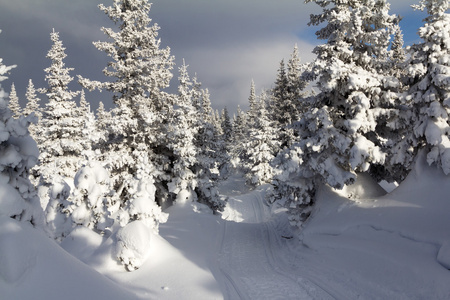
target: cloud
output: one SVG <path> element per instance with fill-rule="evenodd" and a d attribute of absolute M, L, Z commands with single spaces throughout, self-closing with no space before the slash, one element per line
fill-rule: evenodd
<path fill-rule="evenodd" d="M 306 4 L 301 0 L 155 0 L 149 16 L 162 27 L 159 33 L 163 46 L 169 46 L 176 57 L 178 66 L 185 57 L 191 75 L 196 72 L 204 87 L 210 89 L 213 103 L 216 108 L 221 108 L 226 105 L 232 112 L 239 103 L 246 108 L 251 78 L 254 79 L 258 90 L 270 87 L 275 79 L 280 60 L 289 58 L 295 43 L 299 45 L 302 61 L 310 61 L 313 57 L 311 51 L 314 45 L 322 42 L 316 40 L 314 33 L 319 27 L 308 27 L 309 14 L 321 12 L 321 8 L 313 3 Z M 93 47 L 92 42 L 106 37 L 100 31 L 101 26 L 114 27 L 113 23 L 97 7 L 98 3 L 112 4 L 113 0 L 16 0 L 3 2 L 0 12 L 0 29 L 4 30 L 0 37 L 0 57 L 4 58 L 5 63 L 19 65 L 11 74 L 10 81 L 15 81 L 19 94 L 24 94 L 28 79 L 32 78 L 36 86 L 44 86 L 44 69 L 49 63 L 45 56 L 51 45 L 49 34 L 53 28 L 60 32 L 60 36 L 67 49 L 66 66 L 76 68 L 72 75 L 80 74 L 86 77 L 98 80 L 102 78 L 101 72 L 108 60 L 107 56 Z M 411 0 L 396 0 L 392 5 L 392 12 L 404 15 L 405 37 L 409 42 L 417 40 L 416 31 L 422 18 L 410 8 Z M 107 105 L 111 95 L 104 93 L 100 95 L 87 95 L 87 97 L 100 98 Z M 177 67 L 174 71 L 174 91 L 176 91 Z"/>
<path fill-rule="evenodd" d="M 211 98 L 217 108 L 227 106 L 231 112 L 235 110 L 238 104 L 242 107 L 247 107 L 247 100 L 249 95 L 251 79 L 254 80 L 258 90 L 265 88 L 270 88 L 275 80 L 280 61 L 284 58 L 287 62 L 292 52 L 295 44 L 297 44 L 303 54 L 302 61 L 310 61 L 314 58 L 311 53 L 313 45 L 300 40 L 295 36 L 270 36 L 264 39 L 251 40 L 244 44 L 238 45 L 224 45 L 184 51 L 186 63 L 190 65 L 189 70 L 191 74 L 197 73 L 199 80 L 203 83 L 204 87 L 208 87 L 211 92 Z"/>

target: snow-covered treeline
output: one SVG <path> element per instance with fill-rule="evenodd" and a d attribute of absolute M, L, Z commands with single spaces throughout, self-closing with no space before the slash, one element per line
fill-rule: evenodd
<path fill-rule="evenodd" d="M 310 213 L 318 186 L 325 184 L 338 189 L 354 183 L 359 173 L 369 173 L 375 180 L 400 183 L 408 174 L 420 149 L 426 150 L 428 162 L 450 174 L 450 135 L 448 115 L 450 111 L 450 21 L 448 0 L 423 0 L 414 8 L 428 11 L 427 23 L 418 31 L 423 43 L 404 48 L 401 30 L 401 17 L 389 13 L 389 4 L 384 0 L 332 1 L 310 0 L 323 8 L 323 12 L 312 16 L 309 25 L 323 25 L 316 36 L 325 42 L 315 48 L 316 59 L 312 63 L 302 64 L 297 46 L 287 62 L 281 61 L 273 88 L 256 95 L 254 82 L 250 84 L 249 111 L 240 110 L 231 118 L 226 107 L 221 113 L 213 111 L 208 89 L 203 89 L 197 78 L 190 76 L 185 62 L 178 69 L 178 93 L 167 92 L 175 65 L 169 48 L 162 48 L 158 33 L 159 28 L 149 17 L 151 5 L 147 0 L 113 0 L 112 6 L 98 5 L 109 18 L 114 27 L 102 29 L 107 41 L 94 42 L 95 47 L 106 54 L 110 60 L 103 71 L 107 81 L 101 82 L 78 76 L 79 90 L 69 90 L 75 68 L 65 67 L 65 49 L 57 31 L 50 32 L 49 68 L 45 68 L 47 87 L 35 88 L 31 79 L 26 93 L 27 105 L 22 110 L 13 84 L 9 94 L 0 91 L 1 191 L 11 195 L 0 199 L 0 214 L 33 223 L 60 243 L 80 225 L 114 241 L 116 258 L 132 271 L 143 263 L 150 238 L 167 219 L 164 209 L 175 203 L 197 201 L 208 205 L 214 212 L 223 210 L 226 204 L 217 191 L 218 182 L 236 169 L 244 172 L 248 185 L 273 184 L 268 201 L 287 209 L 292 226 L 301 226 Z M 95 114 L 90 110 L 88 89 L 111 92 L 114 107 L 108 111 L 101 102 Z M 0 81 L 12 68 L 0 64 Z"/>
<path fill-rule="evenodd" d="M 428 11 L 426 23 L 418 32 L 423 42 L 404 48 L 401 27 L 401 17 L 390 14 L 388 1 L 334 1 L 306 0 L 323 8 L 323 12 L 312 16 L 308 25 L 314 26 L 323 25 L 315 35 L 325 42 L 315 48 L 316 59 L 312 63 L 302 64 L 296 46 L 286 66 L 282 60 L 274 87 L 257 97 L 252 82 L 249 100 L 249 111 L 243 112 L 239 110 L 234 121 L 235 140 L 231 153 L 233 163 L 245 171 L 250 184 L 272 183 L 273 188 L 268 200 L 289 210 L 291 224 L 300 227 L 310 214 L 318 186 L 324 184 L 340 189 L 355 182 L 358 173 L 369 173 L 375 180 L 400 183 L 410 171 L 419 150 L 425 149 L 429 165 L 434 164 L 446 174 L 450 174 L 449 143 L 450 42 L 449 2 L 445 0 L 423 0 L 413 8 Z"/>
<path fill-rule="evenodd" d="M 219 121 L 212 110 L 208 90 L 202 88 L 196 77 L 190 78 L 185 64 L 179 68 L 179 85 L 177 95 L 165 91 L 173 75 L 174 62 L 169 48 L 161 48 L 157 24 L 152 24 L 149 14 L 151 5 L 148 1 L 134 0 L 115 0 L 111 6 L 99 5 L 100 9 L 112 20 L 113 28 L 102 28 L 108 41 L 94 43 L 95 47 L 110 57 L 110 61 L 103 71 L 109 81 L 97 82 L 78 76 L 81 90 L 73 91 L 69 89 L 74 69 L 65 65 L 65 49 L 58 32 L 51 32 L 51 47 L 47 55 L 51 65 L 45 69 L 47 86 L 36 89 L 30 79 L 26 96 L 28 101 L 25 110 L 21 108 L 13 84 L 9 97 L 2 92 L 3 137 L 2 172 L 10 176 L 3 181 L 20 192 L 16 198 L 10 197 L 12 203 L 2 203 L 2 210 L 12 217 L 38 223 L 51 237 L 61 242 L 77 227 L 84 226 L 105 237 L 110 236 L 116 240 L 116 257 L 130 270 L 138 268 L 143 261 L 141 255 L 149 246 L 142 242 L 137 248 L 133 241 L 158 232 L 158 225 L 168 219 L 163 209 L 175 202 L 198 201 L 207 205 L 214 211 L 222 211 L 226 201 L 218 196 L 217 186 L 227 162 L 223 139 L 224 135 L 219 129 Z M 111 92 L 114 104 L 112 110 L 106 110 L 101 102 L 95 115 L 91 110 L 85 90 L 97 89 Z M 27 207 L 40 200 L 41 207 L 39 215 Z M 13 67 L 2 67 L 2 75 Z M 38 143 L 31 148 L 32 137 Z M 44 102 L 37 97 L 42 94 Z"/>

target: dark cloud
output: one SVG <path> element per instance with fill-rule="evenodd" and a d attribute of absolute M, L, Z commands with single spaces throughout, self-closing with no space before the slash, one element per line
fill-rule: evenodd
<path fill-rule="evenodd" d="M 191 74 L 196 73 L 204 86 L 210 89 L 213 105 L 217 108 L 227 107 L 233 112 L 239 103 L 245 108 L 251 80 L 254 79 L 258 90 L 271 85 L 274 81 L 280 60 L 289 57 L 295 44 L 299 46 L 302 59 L 306 61 L 313 59 L 311 51 L 316 43 L 314 32 L 317 28 L 307 26 L 310 13 L 319 12 L 320 8 L 313 3 L 305 4 L 302 0 L 154 0 L 151 11 L 151 18 L 161 26 L 159 34 L 164 46 L 169 46 L 176 57 L 177 66 L 185 57 Z M 92 41 L 104 39 L 99 27 L 110 27 L 114 26 L 97 7 L 98 3 L 110 4 L 113 0 L 0 0 L 0 27 L 3 31 L 0 37 L 0 55 L 6 64 L 18 64 L 17 68 L 13 70 L 6 85 L 14 81 L 23 102 L 26 85 L 31 77 L 37 86 L 44 86 L 44 69 L 50 62 L 44 57 L 51 45 L 49 35 L 53 28 L 59 32 L 67 53 L 66 65 L 74 68 L 73 77 L 77 74 L 97 80 L 102 78 L 102 70 L 109 59 L 92 45 Z M 417 39 L 415 33 L 420 25 L 420 19 L 409 7 L 410 1 L 396 0 L 393 11 L 405 16 L 404 22 L 408 25 L 406 29 L 408 40 Z M 87 94 L 95 108 L 99 99 L 110 105 L 110 94 Z M 174 83 L 176 87 L 177 67 L 174 70 Z M 74 84 L 73 89 L 80 88 Z"/>

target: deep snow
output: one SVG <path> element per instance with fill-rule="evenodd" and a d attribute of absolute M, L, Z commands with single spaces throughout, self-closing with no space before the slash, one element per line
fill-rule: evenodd
<path fill-rule="evenodd" d="M 284 210 L 268 205 L 264 197 L 269 186 L 263 186 L 251 191 L 243 184 L 244 179 L 237 174 L 221 185 L 221 193 L 229 197 L 229 204 L 221 215 L 214 215 L 203 205 L 186 203 L 168 208 L 169 220 L 160 226 L 160 236 L 154 234 L 149 238 L 151 250 L 145 263 L 138 271 L 128 272 L 113 259 L 112 237 L 104 240 L 90 230 L 80 228 L 64 241 L 61 247 L 30 226 L 4 217 L 0 218 L 0 299 L 273 299 L 450 299 L 450 178 L 433 167 L 428 167 L 422 157 L 413 171 L 399 187 L 387 195 L 367 177 L 361 177 L 356 185 L 338 193 L 324 186 L 320 189 L 317 203 L 312 216 L 301 231 L 290 228 Z"/>

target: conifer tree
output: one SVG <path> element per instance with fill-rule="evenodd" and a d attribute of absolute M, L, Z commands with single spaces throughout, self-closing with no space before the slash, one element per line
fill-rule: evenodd
<path fill-rule="evenodd" d="M 81 153 L 82 149 L 81 145 L 75 141 L 80 134 L 80 121 L 78 117 L 75 113 L 76 109 L 76 104 L 73 98 L 79 93 L 69 90 L 69 85 L 73 79 L 69 74 L 74 69 L 65 67 L 64 59 L 66 58 L 65 48 L 59 38 L 59 33 L 54 31 L 50 34 L 53 44 L 46 57 L 51 60 L 51 65 L 44 70 L 46 74 L 46 81 L 49 87 L 39 90 L 46 94 L 48 102 L 46 104 L 41 121 L 39 125 L 41 131 L 39 134 L 38 144 L 40 148 L 41 175 L 46 183 L 51 183 L 51 177 L 55 174 L 59 174 L 63 176 L 72 177 L 76 173 L 78 157 Z"/>
<path fill-rule="evenodd" d="M 450 26 L 449 2 L 445 0 L 422 0 L 419 5 L 415 5 L 414 8 L 427 11 L 426 24 L 418 30 L 423 42 L 412 46 L 411 56 L 408 71 L 411 79 L 408 99 L 414 108 L 415 115 L 414 124 L 414 135 L 418 140 L 419 145 L 426 149 L 428 164 L 435 164 L 443 170 L 445 174 L 450 174 L 450 129 L 449 125 L 450 101 L 450 77 L 449 73 L 450 63 L 448 59 L 450 52 L 449 38 Z"/>
<path fill-rule="evenodd" d="M 105 151 L 106 143 L 109 139 L 109 129 L 111 126 L 109 125 L 112 117 L 110 112 L 106 110 L 102 101 L 100 101 L 99 104 L 98 108 L 96 112 L 96 129 L 98 132 L 99 136 L 99 140 L 93 145 L 94 149 L 98 149 L 102 152 L 103 151 Z"/>
<path fill-rule="evenodd" d="M 393 38 L 390 51 L 389 50 L 388 70 L 384 75 L 383 81 L 385 90 L 382 96 L 382 101 L 378 101 L 378 104 L 383 110 L 391 112 L 382 114 L 378 117 L 376 129 L 379 141 L 385 139 L 386 143 L 380 143 L 385 154 L 386 152 L 386 159 L 382 164 L 378 163 L 371 164 L 369 171 L 370 175 L 378 182 L 384 180 L 390 182 L 395 182 L 399 183 L 405 179 L 411 168 L 411 165 L 417 152 L 417 139 L 413 136 L 411 128 L 413 127 L 411 118 L 412 112 L 411 107 L 405 98 L 405 94 L 408 89 L 406 66 L 406 51 L 404 47 L 403 34 L 398 24 L 395 24 Z"/>
<path fill-rule="evenodd" d="M 256 120 L 256 119 L 258 112 L 258 106 L 256 93 L 255 88 L 255 83 L 252 79 L 250 89 L 250 94 L 248 100 L 249 106 L 248 117 L 248 121 L 249 123 L 257 121 Z"/>
<path fill-rule="evenodd" d="M 0 201 L 0 209 L 2 216 L 10 217 L 20 221 L 29 222 L 35 226 L 43 226 L 43 216 L 36 190 L 29 180 L 30 169 L 37 162 L 37 158 L 39 154 L 36 144 L 29 134 L 27 128 L 30 123 L 30 118 L 21 116 L 16 119 L 12 117 L 12 113 L 8 106 L 7 96 L 0 83 L 0 152 L 2 158 L 0 164 L 0 174 L 2 179 L 0 183 L 2 194 Z M 7 66 L 3 64 L 2 58 L 0 58 L 0 82 L 6 80 L 9 71 L 16 66 Z"/>
<path fill-rule="evenodd" d="M 40 152 L 39 158 L 40 164 L 36 166 L 33 172 L 34 177 L 39 181 L 40 189 L 47 190 L 46 194 L 41 193 L 42 203 L 48 203 L 45 208 L 46 216 L 46 221 L 50 231 L 55 239 L 61 240 L 71 231 L 72 225 L 67 219 L 65 209 L 67 208 L 70 189 L 66 181 L 72 179 L 78 170 L 83 147 L 80 141 L 82 134 L 81 128 L 82 124 L 77 112 L 76 104 L 73 98 L 79 93 L 70 90 L 68 86 L 74 78 L 68 74 L 74 69 L 66 67 L 64 61 L 66 57 L 65 48 L 59 37 L 59 33 L 54 31 L 50 34 L 52 45 L 46 57 L 51 60 L 51 65 L 44 70 L 46 74 L 46 80 L 48 87 L 39 90 L 47 96 L 47 102 L 35 134 Z"/>
<path fill-rule="evenodd" d="M 302 212 L 313 203 L 316 184 L 323 182 L 335 188 L 342 188 L 345 184 L 353 184 L 357 172 L 367 172 L 372 164 L 384 164 L 386 157 L 384 139 L 379 136 L 380 126 L 387 126 L 390 119 L 398 113 L 391 97 L 384 97 L 391 87 L 398 85 L 398 80 L 392 77 L 386 82 L 383 75 L 389 71 L 389 52 L 390 38 L 398 21 L 398 16 L 388 14 L 389 6 L 385 0 L 375 1 L 338 1 L 306 0 L 306 2 L 315 2 L 324 9 L 322 13 L 311 16 L 310 25 L 317 25 L 326 22 L 325 26 L 316 33 L 319 39 L 327 40 L 326 44 L 317 46 L 314 50 L 317 57 L 308 75 L 310 80 L 315 80 L 320 92 L 314 99 L 314 107 L 304 114 L 300 124 L 299 144 L 290 148 L 283 156 L 289 160 L 281 164 L 284 168 L 277 181 L 281 186 L 275 185 L 279 200 L 290 210 L 291 220 L 294 225 L 299 225 L 308 214 Z M 283 185 L 283 178 L 293 177 L 294 173 L 303 184 L 301 188 L 293 191 Z"/>
<path fill-rule="evenodd" d="M 303 79 L 302 75 L 303 71 L 303 66 L 300 59 L 297 45 L 296 44 L 287 65 L 287 71 L 284 60 L 281 61 L 274 89 L 272 90 L 273 98 L 270 106 L 272 118 L 276 127 L 278 132 L 278 138 L 281 143 L 281 148 L 288 147 L 292 144 L 295 137 L 294 131 L 291 125 L 301 117 L 300 113 L 306 109 L 302 105 L 302 100 L 305 96 L 304 90 L 307 84 Z"/>
<path fill-rule="evenodd" d="M 81 122 L 80 125 L 81 132 L 80 141 L 81 146 L 82 145 L 83 149 L 81 154 L 86 160 L 88 156 L 92 158 L 94 154 L 92 153 L 93 147 L 92 145 L 100 140 L 101 136 L 101 132 L 96 131 L 96 121 L 94 113 L 91 111 L 90 104 L 87 102 L 86 97 L 84 90 L 82 90 L 80 94 L 80 100 L 78 110 L 79 118 Z"/>
<path fill-rule="evenodd" d="M 251 186 L 257 186 L 262 184 L 271 182 L 274 172 L 273 168 L 271 164 L 280 146 L 280 144 L 276 130 L 272 125 L 272 123 L 268 117 L 264 103 L 260 102 L 258 106 L 258 112 L 253 126 L 249 128 L 249 137 L 248 142 L 244 143 L 247 158 L 246 161 L 246 174 L 247 184 Z"/>
<path fill-rule="evenodd" d="M 42 114 L 39 103 L 40 101 L 36 94 L 36 90 L 33 83 L 31 79 L 30 79 L 27 87 L 26 94 L 27 103 L 24 111 L 24 115 L 28 116 L 29 115 L 33 113 L 34 113 L 37 118 L 40 119 L 42 115 Z"/>
<path fill-rule="evenodd" d="M 157 232 L 159 224 L 168 218 L 159 205 L 167 201 L 169 183 L 173 178 L 174 151 L 169 140 L 170 132 L 169 118 L 174 115 L 175 97 L 164 92 L 172 77 L 173 59 L 168 48 L 161 48 L 161 42 L 158 38 L 159 25 L 151 23 L 149 15 L 151 4 L 146 0 L 114 0 L 113 5 L 107 7 L 102 4 L 98 7 L 118 26 L 118 32 L 112 28 L 101 28 L 109 41 L 93 43 L 97 49 L 106 53 L 111 60 L 102 72 L 111 80 L 103 82 L 93 81 L 80 77 L 80 82 L 85 88 L 105 90 L 113 93 L 112 122 L 103 156 L 112 178 L 112 187 L 116 192 L 108 201 L 108 209 L 122 227 L 133 221 L 142 220 L 150 230 Z M 118 258 L 126 264 L 126 258 Z"/>
<path fill-rule="evenodd" d="M 211 103 L 208 88 L 202 91 L 201 111 L 199 111 L 198 126 L 198 130 L 195 142 L 197 149 L 197 167 L 196 171 L 198 182 L 196 191 L 199 202 L 206 204 L 215 211 L 223 211 L 226 202 L 220 196 L 217 187 L 219 180 L 221 180 L 221 171 L 228 162 L 228 156 L 226 151 L 224 151 L 225 145 L 220 132 L 221 126 L 216 120 L 215 114 L 211 107 Z"/>
<path fill-rule="evenodd" d="M 273 98 L 270 103 L 270 111 L 272 120 L 276 123 L 273 124 L 278 128 L 280 128 L 284 125 L 290 122 L 290 120 L 286 119 L 285 113 L 283 109 L 285 103 L 288 96 L 288 81 L 286 73 L 286 69 L 284 60 L 285 59 L 281 60 L 279 68 L 277 72 L 277 76 L 274 87 L 272 91 Z"/>
<path fill-rule="evenodd" d="M 8 106 L 12 113 L 13 113 L 13 117 L 17 119 L 18 117 L 22 115 L 21 107 L 19 103 L 19 99 L 17 95 L 14 83 L 12 83 L 11 88 L 11 90 L 9 96 L 9 101 Z"/>
<path fill-rule="evenodd" d="M 231 121 L 228 110 L 226 107 L 222 110 L 221 119 L 221 126 L 222 128 L 224 141 L 228 144 L 231 143 L 232 132 L 233 130 Z"/>
<path fill-rule="evenodd" d="M 170 142 L 169 147 L 173 152 L 175 156 L 174 162 L 172 179 L 169 184 L 169 192 L 175 194 L 177 202 L 193 201 L 196 197 L 195 192 L 197 182 L 194 167 L 197 163 L 196 157 L 197 149 L 194 144 L 194 140 L 197 133 L 197 115 L 194 106 L 194 101 L 191 88 L 192 84 L 187 70 L 187 66 L 183 59 L 183 63 L 179 70 L 179 77 L 178 94 L 175 101 L 176 108 L 173 112 L 173 116 L 169 120 L 169 130 Z"/>
<path fill-rule="evenodd" d="M 233 130 L 231 148 L 231 152 L 230 154 L 233 167 L 238 167 L 241 162 L 240 162 L 243 157 L 244 149 L 245 151 L 243 144 L 245 140 L 246 142 L 247 136 L 247 122 L 246 115 L 241 109 L 238 104 L 237 113 L 233 122 L 232 127 L 233 125 Z"/>

